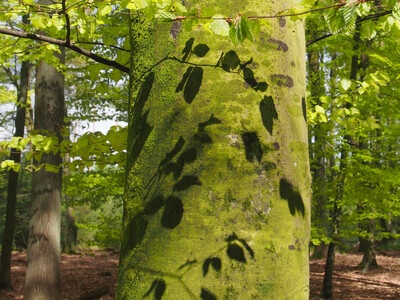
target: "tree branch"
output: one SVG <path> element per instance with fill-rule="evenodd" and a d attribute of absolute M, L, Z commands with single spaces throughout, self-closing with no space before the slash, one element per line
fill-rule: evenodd
<path fill-rule="evenodd" d="M 109 47 L 126 52 L 130 52 L 131 51 L 124 48 L 114 45 L 108 45 L 100 42 L 96 42 L 80 41 L 78 39 L 78 41 L 73 44 L 80 44 L 95 45 L 107 47 Z"/>
<path fill-rule="evenodd" d="M 383 16 L 385 16 L 391 14 L 392 14 L 392 10 L 388 10 L 390 11 L 386 11 L 370 15 L 366 16 L 358 21 L 356 21 L 356 25 L 357 24 L 373 19 L 377 19 Z M 311 41 L 307 42 L 306 47 L 310 46 L 313 44 L 330 37 L 334 34 L 330 33 L 329 33 L 327 34 L 322 36 L 315 39 Z"/>
<path fill-rule="evenodd" d="M 8 77 L 12 83 L 16 88 L 18 91 L 19 89 L 19 84 L 17 79 L 12 73 L 11 69 L 8 67 L 2 66 L 4 67 L 2 67 Z"/>
<path fill-rule="evenodd" d="M 66 25 L 66 31 L 67 29 L 66 38 L 66 45 L 70 46 L 70 34 L 71 30 L 70 25 L 70 21 L 68 13 L 66 11 L 66 5 L 65 0 L 62 0 L 62 11 L 61 13 L 65 15 Z"/>
<path fill-rule="evenodd" d="M 5 27 L 0 27 L 0 33 L 16 37 L 28 39 L 45 42 L 67 48 L 75 52 L 83 55 L 95 61 L 119 70 L 125 73 L 129 73 L 129 68 L 117 62 L 100 56 L 86 49 L 77 46 L 73 44 L 67 44 L 66 41 L 61 40 L 52 38 L 41 34 L 29 33 L 22 31 L 13 30 Z"/>

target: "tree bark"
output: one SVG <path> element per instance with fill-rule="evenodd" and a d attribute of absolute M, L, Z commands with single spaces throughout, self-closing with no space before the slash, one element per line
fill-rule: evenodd
<path fill-rule="evenodd" d="M 5 223 L 3 237 L 1 246 L 0 279 L 0 288 L 11 288 L 10 278 L 11 270 L 11 256 L 13 244 L 15 225 L 15 219 L 17 199 L 18 177 L 18 172 L 11 170 L 9 172 L 7 190 L 7 199 Z M 23 61 L 21 65 L 20 81 L 17 104 L 17 111 L 15 121 L 15 137 L 23 137 L 25 125 L 25 118 L 30 76 L 30 61 Z M 10 159 L 20 164 L 21 158 L 21 152 L 16 149 L 11 149 Z M 23 18 L 27 20 L 27 16 Z"/>
<path fill-rule="evenodd" d="M 29 231 L 27 257 L 27 265 L 24 296 L 25 299 L 61 299 L 60 290 L 60 234 L 62 173 L 62 168 L 56 173 L 47 172 L 44 167 L 32 174 L 32 198 L 31 215 L 29 225 Z M 64 76 L 53 67 L 42 61 L 38 66 L 36 72 L 35 105 L 35 114 L 34 127 L 37 132 L 44 135 L 55 135 L 61 143 L 61 131 L 63 127 L 64 103 Z M 40 163 L 36 161 L 37 165 L 44 164 L 61 165 L 62 160 L 58 151 L 55 155 L 51 152 L 47 154 L 43 154 Z M 62 64 L 64 61 L 64 49 L 61 49 L 61 55 L 56 54 Z"/>
<path fill-rule="evenodd" d="M 123 235 L 121 250 L 117 299 L 139 299 L 152 293 L 156 299 L 199 299 L 282 299 L 286 298 L 309 299 L 309 267 L 310 183 L 307 128 L 305 117 L 305 45 L 303 24 L 292 22 L 289 18 L 273 21 L 274 29 L 262 33 L 256 44 L 245 43 L 235 47 L 226 39 L 210 35 L 205 30 L 181 31 L 180 22 L 151 24 L 137 15 L 131 21 L 131 45 L 132 49 L 126 197 L 124 202 Z M 257 11 L 261 14 L 273 14 L 293 6 L 295 1 L 273 3 L 267 0 L 242 2 L 193 1 L 193 6 L 204 4 L 234 16 L 240 11 Z"/>

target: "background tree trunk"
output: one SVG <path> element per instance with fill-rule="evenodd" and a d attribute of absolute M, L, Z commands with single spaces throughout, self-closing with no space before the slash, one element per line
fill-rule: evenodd
<path fill-rule="evenodd" d="M 17 199 L 18 177 L 18 172 L 11 170 L 9 172 L 7 188 L 7 200 L 5 224 L 1 248 L 0 277 L 0 288 L 10 288 L 11 256 L 15 226 L 15 219 Z M 15 121 L 15 132 L 14 136 L 23 138 L 25 125 L 25 118 L 30 76 L 30 61 L 23 61 L 21 65 L 20 79 L 20 83 L 18 92 L 17 109 Z M 21 159 L 21 152 L 16 149 L 12 149 L 10 156 L 10 160 L 20 163 Z M 26 17 L 24 15 L 24 23 L 28 22 Z"/>
<path fill-rule="evenodd" d="M 60 210 L 62 181 L 62 168 L 56 173 L 47 172 L 44 167 L 32 174 L 32 197 L 31 216 L 29 224 L 29 232 L 27 256 L 27 265 L 24 296 L 25 299 L 60 299 L 60 224 L 61 214 Z M 55 135 L 61 141 L 61 131 L 63 127 L 64 103 L 64 76 L 53 67 L 42 61 L 38 66 L 36 72 L 35 105 L 35 117 L 34 124 L 35 130 L 44 135 Z M 39 165 L 44 164 L 61 165 L 60 153 L 55 154 L 43 154 L 40 162 L 35 162 Z M 56 54 L 62 63 L 64 62 L 64 48 L 61 55 Z"/>
<path fill-rule="evenodd" d="M 208 34 L 205 30 L 181 31 L 181 23 L 153 25 L 139 17 L 133 17 L 131 25 L 132 64 L 126 196 L 124 203 L 123 235 L 120 263 L 117 299 L 137 299 L 153 293 L 155 298 L 178 299 L 200 298 L 205 299 L 282 299 L 286 298 L 307 299 L 309 291 L 309 268 L 310 182 L 305 100 L 305 48 L 303 23 L 293 23 L 289 18 L 273 21 L 273 28 L 262 33 L 256 44 L 245 43 L 235 47 L 226 39 Z M 275 14 L 293 6 L 295 2 L 243 1 L 194 1 L 193 6 L 206 4 L 227 15 L 255 11 L 260 15 Z"/>

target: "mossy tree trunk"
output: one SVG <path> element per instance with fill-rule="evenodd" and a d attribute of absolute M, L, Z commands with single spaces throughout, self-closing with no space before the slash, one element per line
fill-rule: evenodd
<path fill-rule="evenodd" d="M 32 202 L 30 215 L 27 254 L 27 264 L 24 295 L 24 299 L 61 299 L 60 290 L 60 243 L 61 209 L 62 168 L 57 173 L 47 172 L 44 167 L 32 174 Z M 34 127 L 37 132 L 44 135 L 54 135 L 61 141 L 61 132 L 64 121 L 64 75 L 51 66 L 41 60 L 36 71 L 35 104 L 35 114 Z M 60 166 L 62 162 L 59 152 L 55 154 L 43 154 L 39 162 L 35 161 L 36 165 L 47 164 Z M 64 63 L 64 48 L 60 56 L 60 62 Z"/>
<path fill-rule="evenodd" d="M 188 32 L 182 31 L 180 22 L 151 24 L 138 16 L 131 20 L 131 47 L 132 51 L 126 197 L 124 203 L 123 236 L 120 260 L 117 299 L 138 299 L 154 293 L 155 299 L 236 299 L 309 299 L 308 261 L 310 210 L 310 181 L 305 110 L 305 48 L 303 23 L 287 19 L 273 20 L 273 29 L 265 29 L 256 44 L 245 43 L 235 47 L 226 39 L 211 35 L 201 28 Z M 265 1 L 193 1 L 192 6 L 200 5 L 227 15 L 235 15 L 240 12 L 261 15 L 271 15 L 296 5 L 294 1 L 272 3 Z"/>

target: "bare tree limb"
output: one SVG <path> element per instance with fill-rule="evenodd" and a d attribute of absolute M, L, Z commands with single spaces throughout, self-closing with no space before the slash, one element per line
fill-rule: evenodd
<path fill-rule="evenodd" d="M 66 41 L 53 38 L 44 35 L 32 33 L 26 33 L 28 32 L 14 30 L 4 27 L 0 27 L 0 33 L 16 37 L 28 39 L 45 42 L 56 45 L 65 47 L 75 52 L 83 55 L 95 61 L 108 66 L 119 70 L 125 73 L 129 73 L 129 68 L 115 61 L 107 59 L 92 52 L 86 49 L 79 47 L 74 44 L 70 44 L 68 45 Z"/>

